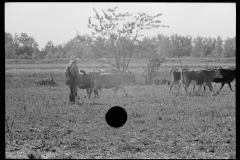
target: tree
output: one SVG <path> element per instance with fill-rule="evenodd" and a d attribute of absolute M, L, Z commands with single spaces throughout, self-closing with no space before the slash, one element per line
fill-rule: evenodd
<path fill-rule="evenodd" d="M 9 33 L 5 32 L 5 59 L 17 58 L 16 57 L 15 45 L 14 44 L 12 35 Z"/>
<path fill-rule="evenodd" d="M 226 39 L 224 44 L 223 46 L 222 57 L 235 57 L 236 55 L 236 50 L 235 37 L 233 38 L 228 38 Z"/>
<path fill-rule="evenodd" d="M 164 25 L 160 25 L 161 21 L 155 19 L 163 14 L 158 14 L 154 16 L 150 16 L 143 13 L 139 13 L 135 15 L 130 14 L 127 12 L 122 14 L 122 13 L 117 14 L 116 11 L 117 7 L 106 11 L 102 10 L 103 16 L 98 13 L 94 8 L 95 16 L 93 18 L 98 22 L 94 23 L 92 22 L 92 18 L 93 17 L 89 17 L 89 21 L 88 26 L 89 28 L 94 30 L 93 34 L 93 38 L 92 40 L 96 42 L 96 47 L 101 47 L 102 52 L 110 57 L 110 55 L 115 58 L 115 63 L 112 63 L 110 59 L 108 59 L 108 63 L 112 65 L 112 66 L 121 70 L 127 70 L 129 63 L 134 52 L 135 48 L 139 41 L 139 38 L 143 35 L 139 35 L 141 31 L 155 28 L 164 27 L 169 27 Z"/>
<path fill-rule="evenodd" d="M 192 49 L 191 42 L 192 44 L 192 38 L 188 36 L 184 37 L 185 36 L 181 36 L 177 34 L 172 34 L 174 35 L 170 36 L 171 47 L 172 49 L 171 53 L 173 57 L 179 57 L 186 56 L 190 56 L 190 53 Z"/>
<path fill-rule="evenodd" d="M 38 48 L 35 48 L 32 54 L 32 59 L 42 59 L 43 58 L 42 54 L 39 50 Z"/>
<path fill-rule="evenodd" d="M 54 58 L 54 52 L 53 48 L 50 48 L 45 56 L 46 59 L 50 59 Z"/>
<path fill-rule="evenodd" d="M 5 33 L 5 44 L 12 43 L 13 43 L 13 38 L 11 34 L 6 32 Z"/>
<path fill-rule="evenodd" d="M 154 79 L 156 76 L 157 71 L 160 67 L 163 62 L 165 61 L 165 57 L 164 57 L 161 55 L 154 53 L 149 57 L 148 61 L 149 60 L 149 62 L 148 62 L 146 72 L 147 72 L 147 76 L 146 76 L 143 74 L 142 74 L 146 81 L 146 83 L 150 85 L 151 84 L 153 84 L 154 80 Z"/>
<path fill-rule="evenodd" d="M 216 45 L 215 48 L 212 53 L 213 57 L 221 57 L 222 50 L 223 42 L 220 36 L 218 36 L 216 41 Z"/>
<path fill-rule="evenodd" d="M 151 38 L 145 37 L 142 41 L 138 41 L 140 42 L 136 45 L 135 46 L 135 53 L 140 57 L 145 58 L 149 58 L 154 54 L 157 52 L 157 48 L 159 44 L 158 43 L 155 37 Z"/>
<path fill-rule="evenodd" d="M 55 58 L 59 57 L 59 52 L 58 54 L 57 49 L 54 45 L 52 41 L 48 41 L 44 48 L 43 48 L 41 52 L 42 52 L 42 56 L 46 58 Z"/>
<path fill-rule="evenodd" d="M 208 38 L 203 38 L 203 39 L 202 43 L 203 47 L 202 57 L 207 57 L 211 56 L 212 53 L 216 46 L 216 40 L 215 40 L 210 37 Z"/>
<path fill-rule="evenodd" d="M 202 42 L 203 38 L 199 36 L 197 36 L 193 41 L 193 49 L 192 56 L 195 57 L 202 57 L 204 52 L 204 50 Z"/>
<path fill-rule="evenodd" d="M 172 50 L 173 50 L 173 46 L 172 45 L 169 37 L 167 36 L 161 35 L 163 34 L 158 34 L 157 38 L 158 42 L 157 53 L 166 57 L 172 57 L 174 56 Z"/>
<path fill-rule="evenodd" d="M 9 43 L 5 44 L 5 59 L 12 59 L 16 58 L 16 53 L 14 44 L 11 42 L 7 42 Z"/>
<path fill-rule="evenodd" d="M 31 57 L 33 52 L 35 48 L 38 48 L 38 45 L 34 38 L 29 36 L 25 33 L 21 33 L 20 36 L 19 36 L 16 32 L 13 40 L 15 45 L 16 50 L 16 54 L 18 55 L 22 55 L 21 58 L 26 57 L 28 58 Z M 24 56 L 24 54 L 27 54 L 27 56 Z"/>

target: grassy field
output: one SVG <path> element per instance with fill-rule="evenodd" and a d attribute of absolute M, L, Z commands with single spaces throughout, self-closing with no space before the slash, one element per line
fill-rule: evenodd
<path fill-rule="evenodd" d="M 114 91 L 111 89 L 104 89 L 99 92 L 100 99 L 95 100 L 96 105 L 91 105 L 92 101 L 87 99 L 83 105 L 68 105 L 69 88 L 64 83 L 64 67 L 43 69 L 45 64 L 38 68 L 18 67 L 5 69 L 5 152 L 6 158 L 86 158 L 156 158 L 160 159 L 167 158 L 227 158 L 236 159 L 236 100 L 235 93 L 230 90 L 228 86 L 224 87 L 218 96 L 213 96 L 209 90 L 205 93 L 201 93 L 201 96 L 182 96 L 184 95 L 175 96 L 176 91 L 174 87 L 172 93 L 168 93 L 169 86 L 165 85 L 144 85 L 144 79 L 141 75 L 144 71 L 144 67 L 130 67 L 130 70 L 136 75 L 137 85 L 131 85 L 125 86 L 126 92 L 133 97 L 126 98 L 123 92 L 119 90 L 116 97 L 112 98 Z M 108 126 L 105 120 L 105 114 L 109 109 L 116 105 L 122 106 L 127 111 L 128 119 L 125 125 L 119 129 L 115 129 Z M 38 79 L 50 77 L 53 73 L 54 80 L 59 85 L 56 87 L 44 86 L 40 87 L 36 86 L 33 82 Z M 158 78 L 169 78 L 169 72 L 171 68 L 161 68 L 158 73 Z M 84 70 L 89 71 L 97 68 L 86 66 L 81 66 Z M 81 90 L 77 93 L 82 97 L 86 94 L 86 90 Z M 213 89 L 217 90 L 221 87 L 218 85 Z"/>

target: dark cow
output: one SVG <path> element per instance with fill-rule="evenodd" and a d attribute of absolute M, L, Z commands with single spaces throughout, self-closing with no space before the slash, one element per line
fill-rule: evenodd
<path fill-rule="evenodd" d="M 177 95 L 178 95 L 180 86 L 182 83 L 182 87 L 185 91 L 187 95 L 187 89 L 191 83 L 195 85 L 198 85 L 198 90 L 197 94 L 200 95 L 200 90 L 202 86 L 203 85 L 207 85 L 210 89 L 212 91 L 213 95 L 216 95 L 211 84 L 212 80 L 215 78 L 221 78 L 223 77 L 220 71 L 221 70 L 214 70 L 210 69 L 206 70 L 193 70 L 183 69 L 181 72 L 181 76 L 180 83 L 178 85 L 178 91 Z"/>
<path fill-rule="evenodd" d="M 235 78 L 236 77 L 235 73 L 236 69 L 232 67 L 227 67 L 225 68 L 221 68 L 219 69 L 223 77 L 221 78 L 215 78 L 214 77 L 213 82 L 217 83 L 221 83 L 221 87 L 219 91 L 217 92 L 220 92 L 222 88 L 225 84 L 226 82 L 231 90 L 232 91 L 233 91 L 231 87 L 231 83 Z"/>
<path fill-rule="evenodd" d="M 115 93 L 113 97 L 115 97 L 116 93 L 117 93 L 118 89 L 122 89 L 127 97 L 129 96 L 127 94 L 123 87 L 125 85 L 128 83 L 137 83 L 135 79 L 135 77 L 132 73 L 128 71 L 129 72 L 101 72 L 94 74 L 92 80 L 93 80 L 92 85 L 93 85 L 89 95 L 90 98 L 92 91 L 94 91 L 100 88 L 104 88 L 108 89 L 111 88 L 115 88 Z"/>

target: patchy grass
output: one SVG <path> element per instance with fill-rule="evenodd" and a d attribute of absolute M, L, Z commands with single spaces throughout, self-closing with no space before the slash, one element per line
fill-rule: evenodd
<path fill-rule="evenodd" d="M 127 93 L 133 97 L 126 98 L 123 92 L 119 90 L 116 97 L 112 98 L 114 90 L 108 89 L 104 89 L 99 92 L 100 99 L 95 100 L 96 105 L 91 105 L 92 101 L 87 99 L 83 105 L 68 105 L 69 99 L 68 100 L 69 89 L 64 83 L 64 77 L 63 70 L 54 69 L 48 70 L 40 70 L 33 69 L 29 70 L 10 70 L 5 73 L 5 149 L 6 158 L 115 158 L 159 158 L 157 159 L 170 158 L 236 158 L 236 122 L 235 118 L 236 110 L 236 102 L 235 93 L 230 90 L 228 86 L 223 88 L 219 95 L 213 97 L 209 90 L 199 96 L 175 96 L 175 88 L 172 89 L 174 93 L 168 93 L 168 86 L 164 85 L 160 85 L 156 86 L 152 85 L 130 85 L 125 87 Z M 125 125 L 119 129 L 115 129 L 108 126 L 105 120 L 105 113 L 114 105 L 119 105 L 126 109 L 128 115 L 128 119 Z M 36 79 L 50 77 L 51 72 L 59 87 L 53 87 L 45 86 L 43 87 L 38 87 L 32 82 Z M 137 81 L 145 82 L 142 76 L 143 68 L 133 70 L 137 77 Z M 164 78 L 168 76 L 169 70 L 163 69 L 159 71 L 159 77 Z M 86 94 L 86 90 L 81 90 L 77 93 L 82 97 Z M 213 89 L 219 89 L 219 85 Z"/>

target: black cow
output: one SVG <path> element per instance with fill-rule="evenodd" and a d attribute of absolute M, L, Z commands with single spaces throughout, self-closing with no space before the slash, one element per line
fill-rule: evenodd
<path fill-rule="evenodd" d="M 235 72 L 236 69 L 232 67 L 228 67 L 224 68 L 221 68 L 219 69 L 221 73 L 223 76 L 223 78 L 215 78 L 214 77 L 213 82 L 217 83 L 221 83 L 221 87 L 219 91 L 217 92 L 220 92 L 222 88 L 225 84 L 226 83 L 227 83 L 232 91 L 233 91 L 231 87 L 231 83 L 235 78 L 236 77 Z"/>

